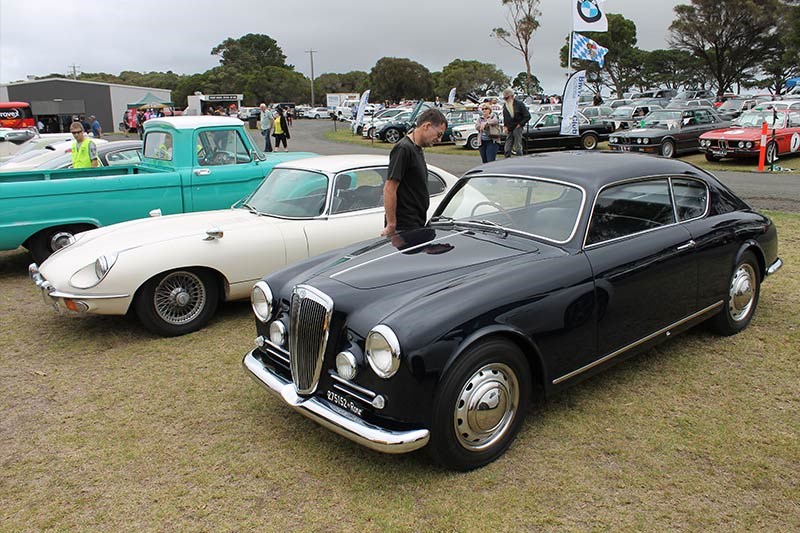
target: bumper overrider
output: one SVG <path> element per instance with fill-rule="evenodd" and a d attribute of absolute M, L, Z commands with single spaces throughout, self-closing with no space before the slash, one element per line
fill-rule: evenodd
<path fill-rule="evenodd" d="M 245 354 L 242 362 L 244 369 L 255 381 L 280 398 L 292 408 L 330 430 L 363 446 L 380 452 L 397 454 L 410 452 L 423 447 L 428 443 L 430 436 L 428 429 L 416 429 L 404 431 L 395 431 L 372 424 L 335 407 L 324 399 L 314 396 L 304 397 L 298 395 L 292 382 L 271 371 L 257 356 L 257 348 Z"/>
<path fill-rule="evenodd" d="M 87 294 L 77 294 L 58 291 L 39 271 L 37 263 L 31 263 L 28 268 L 30 278 L 41 291 L 45 304 L 54 308 L 56 312 L 69 315 L 82 315 L 92 311 L 92 301 L 97 300 L 106 300 L 122 298 L 128 298 L 128 294 L 95 295 Z"/>

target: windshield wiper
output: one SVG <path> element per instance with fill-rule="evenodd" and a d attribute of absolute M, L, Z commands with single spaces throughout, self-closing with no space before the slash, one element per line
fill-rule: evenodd
<path fill-rule="evenodd" d="M 241 206 L 249 210 L 252 214 L 256 214 L 259 215 L 260 213 L 257 209 L 247 203 L 242 203 Z"/>

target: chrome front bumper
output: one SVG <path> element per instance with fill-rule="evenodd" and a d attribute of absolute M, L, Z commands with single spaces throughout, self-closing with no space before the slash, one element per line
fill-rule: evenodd
<path fill-rule="evenodd" d="M 300 413 L 332 431 L 370 449 L 385 453 L 397 454 L 410 452 L 423 447 L 428 443 L 430 437 L 428 429 L 420 429 L 405 431 L 395 431 L 373 425 L 354 416 L 347 416 L 334 409 L 325 401 L 315 397 L 298 397 L 293 383 L 271 372 L 254 355 L 252 350 L 245 355 L 242 362 L 245 371 L 256 381 Z"/>
<path fill-rule="evenodd" d="M 775 273 L 783 266 L 783 261 L 779 258 L 778 258 L 767 268 L 766 273 L 767 276 L 771 275 Z"/>
<path fill-rule="evenodd" d="M 123 298 L 128 298 L 128 294 L 97 295 L 85 294 L 75 294 L 58 291 L 52 283 L 46 280 L 40 272 L 36 263 L 31 263 L 28 268 L 30 278 L 41 291 L 45 304 L 54 308 L 59 313 L 75 315 L 82 315 L 91 310 L 91 305 L 86 301 L 99 300 L 109 300 Z M 71 309 L 66 306 L 66 300 L 72 300 L 74 309 Z"/>

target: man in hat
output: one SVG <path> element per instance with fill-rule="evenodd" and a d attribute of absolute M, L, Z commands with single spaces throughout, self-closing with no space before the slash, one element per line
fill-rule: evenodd
<path fill-rule="evenodd" d="M 503 107 L 504 127 L 508 135 L 505 142 L 504 151 L 505 157 L 510 157 L 513 155 L 519 156 L 523 155 L 522 137 L 523 131 L 523 127 L 527 124 L 531 117 L 530 113 L 525 105 L 520 101 L 515 99 L 513 90 L 508 88 L 503 91 L 503 99 L 505 103 Z"/>

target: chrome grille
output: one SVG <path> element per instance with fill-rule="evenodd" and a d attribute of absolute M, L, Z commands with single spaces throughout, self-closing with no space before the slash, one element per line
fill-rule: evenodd
<path fill-rule="evenodd" d="M 325 294 L 310 286 L 304 285 L 299 285 L 294 288 L 291 299 L 289 343 L 291 376 L 296 390 L 299 394 L 312 394 L 317 388 L 328 338 L 330 321 L 333 308 L 333 301 Z"/>
<path fill-rule="evenodd" d="M 728 144 L 726 140 L 722 139 L 719 139 L 718 142 L 718 148 L 725 150 L 728 148 Z"/>

